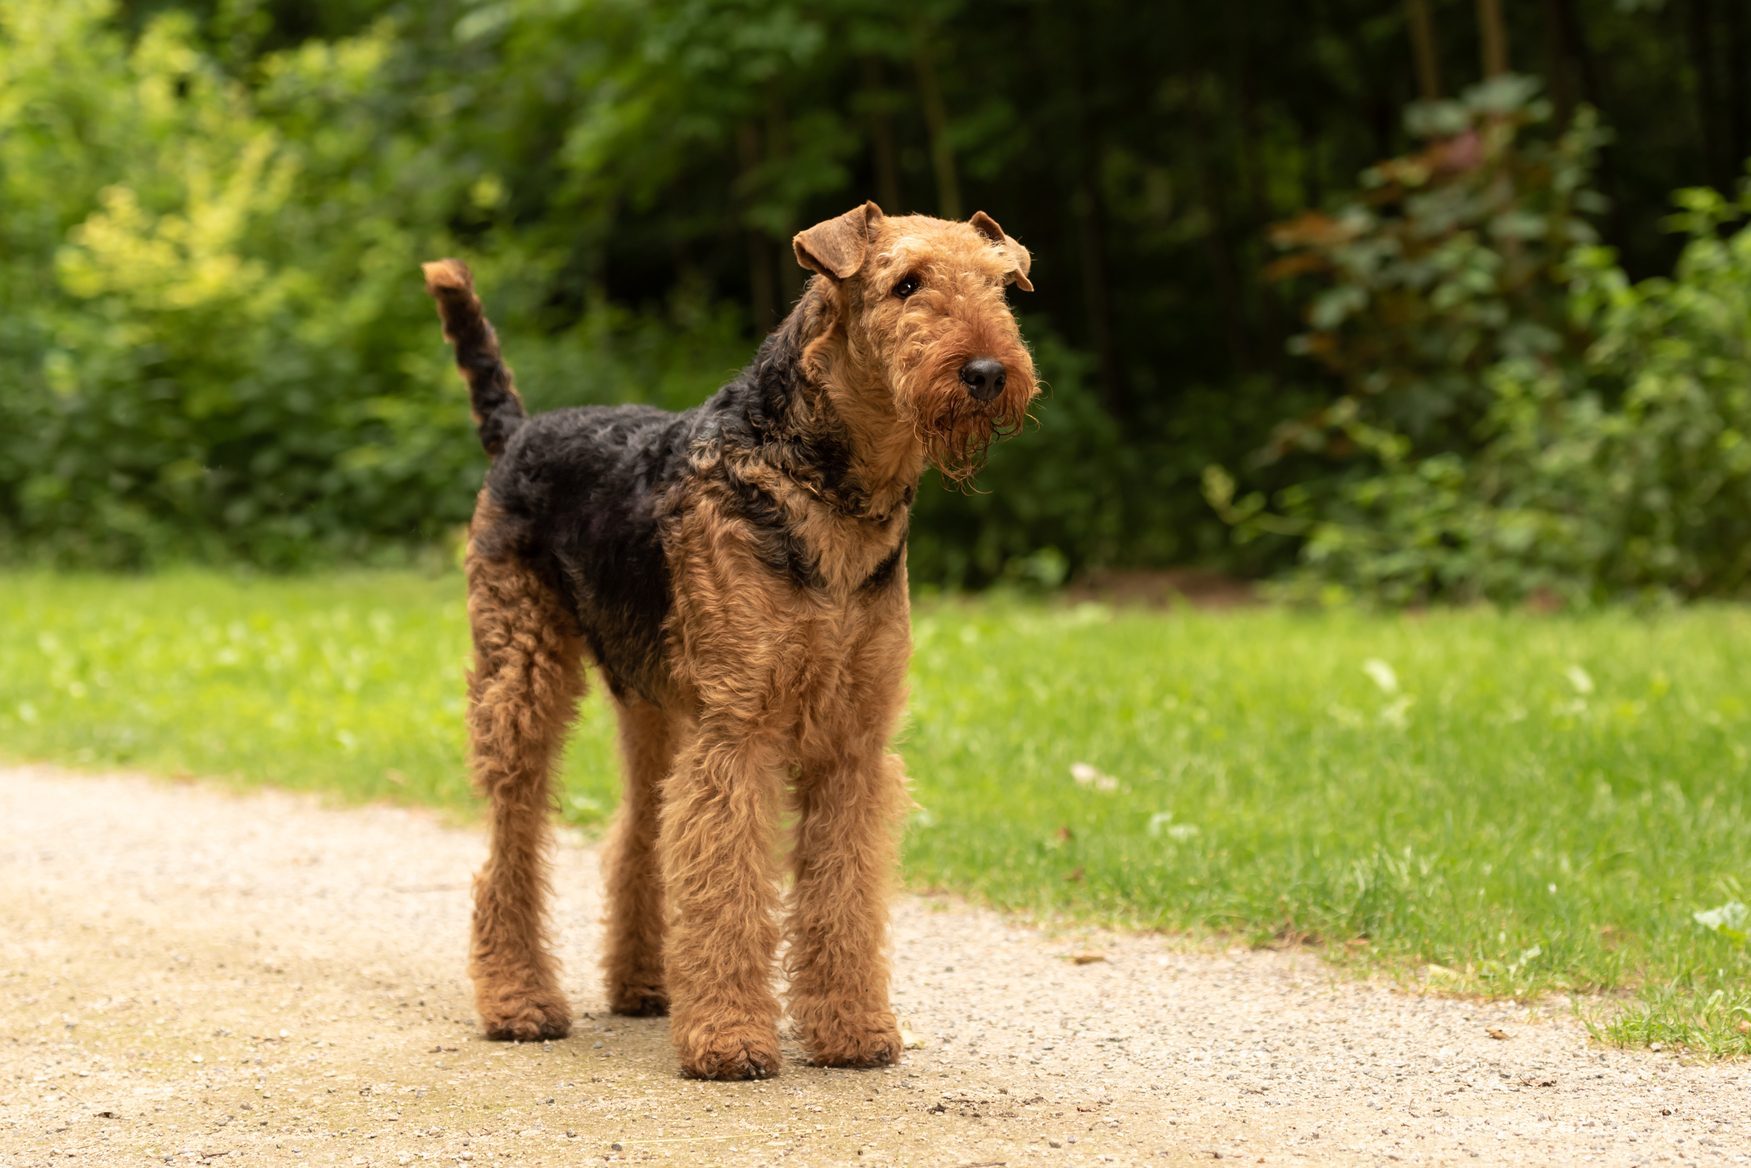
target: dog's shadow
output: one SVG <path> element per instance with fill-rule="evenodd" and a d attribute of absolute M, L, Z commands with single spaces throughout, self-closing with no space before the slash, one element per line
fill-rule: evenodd
<path fill-rule="evenodd" d="M 521 1074 L 535 1074 L 529 1083 L 566 1081 L 598 1084 L 692 1083 L 731 1092 L 763 1083 L 788 1082 L 795 1086 L 802 1079 L 845 1082 L 881 1080 L 897 1069 L 856 1070 L 811 1066 L 788 1021 L 781 1029 L 783 1064 L 778 1076 L 763 1080 L 716 1082 L 688 1078 L 679 1071 L 667 1017 L 628 1017 L 611 1014 L 600 1002 L 580 1007 L 567 1038 L 537 1042 L 504 1042 L 489 1040 L 472 1023 L 458 1055 L 466 1053 L 469 1062 L 499 1066 L 515 1062 Z M 542 1074 L 537 1068 L 549 1068 L 551 1075 Z"/>

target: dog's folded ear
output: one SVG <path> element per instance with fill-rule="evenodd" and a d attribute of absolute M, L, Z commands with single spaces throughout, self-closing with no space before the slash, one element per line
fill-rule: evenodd
<path fill-rule="evenodd" d="M 863 267 L 874 230 L 883 218 L 883 212 L 875 202 L 869 201 L 858 208 L 809 228 L 793 236 L 793 247 L 798 263 L 803 267 L 837 280 L 849 278 Z"/>
<path fill-rule="evenodd" d="M 1010 282 L 1022 290 L 1030 292 L 1034 290 L 1028 276 L 1032 258 L 1028 250 L 1006 234 L 998 223 L 984 211 L 978 211 L 970 219 L 970 225 L 983 236 L 992 241 L 1011 263 Z"/>

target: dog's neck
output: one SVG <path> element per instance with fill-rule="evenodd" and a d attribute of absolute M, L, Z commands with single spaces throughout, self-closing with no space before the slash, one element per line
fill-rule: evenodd
<path fill-rule="evenodd" d="M 910 425 L 898 417 L 889 388 L 860 375 L 848 355 L 844 323 L 833 292 L 816 276 L 786 320 L 763 342 L 752 372 L 761 397 L 755 429 L 762 439 L 762 455 L 835 511 L 858 518 L 884 522 L 911 506 L 924 466 L 924 448 Z"/>

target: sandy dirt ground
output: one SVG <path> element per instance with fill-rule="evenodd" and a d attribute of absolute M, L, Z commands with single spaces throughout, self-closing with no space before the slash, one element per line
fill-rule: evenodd
<path fill-rule="evenodd" d="M 900 1067 L 866 1073 L 801 1066 L 793 1044 L 782 1076 L 762 1083 L 700 1084 L 676 1076 L 664 1022 L 606 1015 L 593 956 L 602 912 L 595 851 L 569 836 L 557 852 L 558 924 L 578 1023 L 571 1039 L 539 1046 L 486 1043 L 474 1030 L 464 968 L 469 876 L 484 855 L 484 837 L 421 812 L 387 808 L 337 809 L 282 792 L 242 796 L 199 785 L 13 768 L 0 780 L 0 1166 L 113 1165 L 689 1164 L 1074 1165 L 1232 1161 L 1269 1164 L 1751 1164 L 1751 1068 L 1599 1048 L 1562 1005 L 1542 1011 L 1423 997 L 1349 979 L 1304 954 L 1198 951 L 1158 938 L 1036 930 L 946 898 L 905 898 L 896 905 L 896 1007 L 916 1043 Z"/>

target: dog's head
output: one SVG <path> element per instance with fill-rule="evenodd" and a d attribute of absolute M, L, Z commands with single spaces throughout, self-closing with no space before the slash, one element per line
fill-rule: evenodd
<path fill-rule="evenodd" d="M 843 333 L 820 337 L 803 356 L 813 374 L 839 396 L 840 411 L 876 419 L 884 414 L 921 444 L 925 456 L 951 480 L 965 479 L 977 470 L 992 440 L 1017 431 L 1038 391 L 1034 366 L 1005 295 L 1009 285 L 1029 292 L 1030 254 L 982 210 L 963 223 L 922 216 L 886 217 L 874 202 L 798 233 L 792 241 L 798 262 L 826 283 Z"/>

